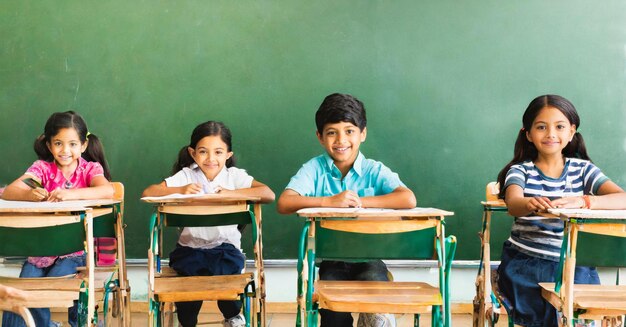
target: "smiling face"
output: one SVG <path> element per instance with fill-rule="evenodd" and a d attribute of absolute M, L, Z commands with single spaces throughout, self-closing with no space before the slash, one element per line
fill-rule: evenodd
<path fill-rule="evenodd" d="M 537 149 L 540 156 L 548 157 L 551 156 L 561 156 L 561 152 L 572 139 L 576 131 L 576 126 L 571 124 L 566 116 L 559 110 L 553 107 L 544 107 L 539 113 L 533 122 L 530 130 L 526 132 L 526 136 L 529 141 L 534 144 Z"/>
<path fill-rule="evenodd" d="M 53 136 L 47 144 L 48 149 L 52 154 L 57 165 L 61 170 L 68 171 L 72 171 L 78 166 L 78 160 L 87 147 L 88 142 L 81 143 L 80 138 L 77 132 L 74 128 L 61 128 L 57 134 Z"/>
<path fill-rule="evenodd" d="M 209 181 L 215 180 L 214 179 L 224 166 L 226 162 L 233 154 L 233 153 L 229 151 L 227 144 L 222 140 L 220 136 L 214 135 L 216 136 L 207 136 L 198 141 L 195 148 L 188 148 L 189 153 L 195 162 L 200 168 Z"/>
<path fill-rule="evenodd" d="M 325 125 L 321 134 L 317 131 L 317 136 L 321 144 L 332 158 L 336 166 L 345 174 L 353 164 L 359 152 L 360 145 L 366 138 L 366 127 L 362 131 L 356 126 L 349 122 L 340 122 L 336 123 L 329 123 Z"/>

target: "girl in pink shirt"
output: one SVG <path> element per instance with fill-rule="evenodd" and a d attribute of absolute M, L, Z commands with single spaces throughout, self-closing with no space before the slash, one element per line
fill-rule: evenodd
<path fill-rule="evenodd" d="M 37 202 L 112 198 L 114 191 L 109 182 L 110 174 L 101 143 L 95 135 L 88 132 L 87 125 L 80 115 L 72 111 L 53 113 L 46 123 L 43 134 L 35 140 L 34 149 L 39 159 L 32 164 L 23 175 L 7 186 L 1 196 L 6 200 L 31 201 Z M 83 251 L 56 257 L 29 257 L 22 267 L 20 277 L 48 277 L 69 275 L 76 273 L 76 268 L 85 265 L 85 257 Z M 37 326 L 50 326 L 50 309 L 30 309 Z M 4 313 L 1 326 L 25 326 L 21 316 L 10 313 Z M 68 321 L 73 327 L 77 324 L 76 305 L 68 311 Z M 43 187 L 36 186 L 32 187 L 23 181 L 29 178 L 33 179 Z"/>

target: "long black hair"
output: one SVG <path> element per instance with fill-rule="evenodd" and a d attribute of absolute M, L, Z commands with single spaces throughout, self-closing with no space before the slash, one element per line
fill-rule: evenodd
<path fill-rule="evenodd" d="M 195 162 L 189 153 L 188 148 L 195 148 L 198 142 L 205 137 L 212 136 L 220 136 L 221 140 L 227 145 L 227 151 L 232 152 L 232 138 L 230 130 L 221 122 L 213 121 L 208 121 L 203 123 L 202 123 L 195 127 L 190 138 L 190 144 L 182 147 L 176 160 L 172 168 L 172 174 L 175 174 L 183 168 L 188 167 Z M 234 155 L 227 159 L 225 164 L 228 168 L 235 165 L 235 160 Z"/>
<path fill-rule="evenodd" d="M 567 118 L 570 124 L 575 125 L 577 129 L 580 127 L 580 119 L 575 107 L 570 101 L 558 95 L 542 95 L 532 100 L 523 115 L 523 127 L 518 133 L 514 149 L 514 158 L 498 173 L 498 182 L 500 186 L 500 192 L 499 197 L 504 199 L 504 184 L 506 176 L 511 166 L 529 160 L 533 161 L 537 159 L 538 152 L 534 144 L 527 139 L 526 133 L 529 132 L 535 119 L 543 108 L 549 107 L 557 109 Z M 579 132 L 576 132 L 571 140 L 566 147 L 562 150 L 562 154 L 566 157 L 573 157 L 587 160 L 591 160 L 588 155 L 583 137 Z"/>
<path fill-rule="evenodd" d="M 105 156 L 104 149 L 100 141 L 96 135 L 89 133 L 87 125 L 83 118 L 77 113 L 73 111 L 53 113 L 48 119 L 44 128 L 44 133 L 37 138 L 34 143 L 34 149 L 39 159 L 49 162 L 54 162 L 54 157 L 47 145 L 55 135 L 57 135 L 61 129 L 68 128 L 74 129 L 77 133 L 80 139 L 82 145 L 88 140 L 88 146 L 81 156 L 84 160 L 100 163 L 103 168 L 105 178 L 110 181 L 111 177 L 108 165 Z"/>

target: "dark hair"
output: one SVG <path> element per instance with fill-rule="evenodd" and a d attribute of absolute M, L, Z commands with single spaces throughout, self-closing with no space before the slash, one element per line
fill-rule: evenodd
<path fill-rule="evenodd" d="M 558 95 L 542 95 L 532 100 L 523 115 L 523 127 L 518 133 L 517 139 L 515 143 L 513 159 L 501 170 L 498 176 L 498 180 L 500 187 L 500 192 L 499 197 L 503 199 L 505 194 L 504 185 L 506 175 L 512 165 L 530 160 L 535 161 L 538 155 L 538 151 L 532 142 L 528 141 L 526 134 L 530 130 L 535 119 L 543 108 L 549 107 L 557 109 L 568 119 L 569 123 L 579 128 L 581 123 L 575 107 L 570 101 Z M 588 155 L 582 134 L 576 132 L 571 141 L 561 152 L 566 157 L 573 157 L 587 160 L 591 160 Z"/>
<path fill-rule="evenodd" d="M 329 123 L 349 122 L 359 127 L 362 132 L 366 126 L 367 122 L 365 109 L 363 103 L 353 96 L 346 94 L 334 93 L 326 97 L 321 104 L 315 115 L 315 119 L 317 131 L 321 134 L 325 125 Z"/>
<path fill-rule="evenodd" d="M 172 174 L 175 174 L 183 168 L 188 167 L 195 162 L 189 153 L 188 148 L 195 148 L 198 142 L 205 137 L 212 136 L 220 136 L 221 140 L 227 145 L 227 151 L 232 152 L 232 138 L 230 130 L 221 122 L 213 121 L 207 121 L 196 126 L 193 131 L 191 136 L 189 145 L 182 146 L 177 159 L 172 168 Z M 233 154 L 225 163 L 226 167 L 231 167 L 235 165 L 235 159 Z"/>
<path fill-rule="evenodd" d="M 96 135 L 89 133 L 87 125 L 81 116 L 77 113 L 73 111 L 53 113 L 48 119 L 44 128 L 44 133 L 37 138 L 34 143 L 34 149 L 39 159 L 49 162 L 54 161 L 54 157 L 47 146 L 50 142 L 51 138 L 58 134 L 61 129 L 68 128 L 74 129 L 77 133 L 80 139 L 82 145 L 88 140 L 88 145 L 85 151 L 81 155 L 85 160 L 100 163 L 104 171 L 104 175 L 107 180 L 111 180 L 111 177 L 107 162 L 105 158 L 104 148 Z"/>

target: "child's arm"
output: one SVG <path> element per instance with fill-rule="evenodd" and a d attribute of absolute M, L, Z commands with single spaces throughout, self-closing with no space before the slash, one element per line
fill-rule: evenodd
<path fill-rule="evenodd" d="M 25 174 L 20 177 L 7 186 L 2 195 L 2 199 L 6 200 L 19 201 L 28 201 L 37 202 L 46 200 L 48 197 L 48 192 L 44 189 L 39 187 L 35 188 L 30 187 L 22 181 L 28 178 L 32 178 L 33 176 Z"/>
<path fill-rule="evenodd" d="M 153 197 L 164 196 L 172 194 L 196 194 L 201 193 L 203 189 L 201 185 L 197 183 L 188 184 L 184 186 L 178 187 L 168 187 L 165 181 L 158 184 L 151 185 L 144 190 L 141 197 Z"/>
<path fill-rule="evenodd" d="M 609 180 L 602 184 L 598 189 L 598 196 L 589 196 L 590 209 L 626 209 L 626 193 L 615 183 Z M 560 208 L 584 208 L 587 204 L 583 197 L 578 196 L 576 197 L 567 197 L 551 201 L 554 205 Z"/>
<path fill-rule="evenodd" d="M 108 180 L 103 175 L 93 177 L 93 178 L 89 187 L 70 189 L 61 189 L 61 188 L 51 191 L 47 200 L 51 202 L 74 200 L 106 199 L 111 199 L 114 194 L 114 189 Z"/>
<path fill-rule="evenodd" d="M 253 180 L 250 188 L 244 188 L 233 190 L 220 189 L 218 193 L 221 194 L 237 194 L 241 195 L 259 197 L 261 198 L 260 203 L 269 203 L 275 201 L 275 195 L 273 191 L 269 187 L 262 183 L 255 180 Z"/>
<path fill-rule="evenodd" d="M 523 189 L 518 185 L 513 184 L 506 188 L 505 197 L 505 202 L 506 202 L 509 214 L 516 217 L 522 217 L 536 211 L 545 211 L 550 208 L 554 208 L 553 202 L 546 197 L 524 197 Z"/>
<path fill-rule="evenodd" d="M 365 197 L 361 198 L 361 206 L 365 208 L 377 208 L 400 209 L 410 209 L 416 207 L 416 199 L 414 193 L 409 189 L 405 187 L 400 186 L 395 189 L 390 193 L 382 195 Z"/>

